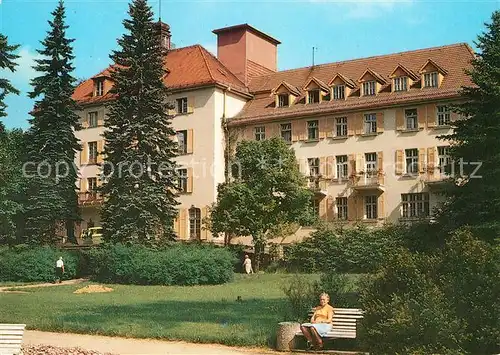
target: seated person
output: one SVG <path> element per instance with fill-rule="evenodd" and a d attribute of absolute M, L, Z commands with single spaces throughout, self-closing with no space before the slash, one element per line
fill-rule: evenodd
<path fill-rule="evenodd" d="M 329 295 L 323 292 L 320 296 L 320 305 L 314 309 L 315 311 L 311 318 L 310 323 L 305 323 L 300 326 L 302 332 L 306 338 L 310 346 L 316 350 L 321 350 L 323 347 L 323 343 L 321 337 L 326 335 L 332 328 L 333 308 L 329 303 Z"/>

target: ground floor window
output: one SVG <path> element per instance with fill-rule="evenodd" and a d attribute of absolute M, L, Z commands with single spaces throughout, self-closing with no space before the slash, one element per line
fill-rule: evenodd
<path fill-rule="evenodd" d="M 375 195 L 368 195 L 370 196 L 365 196 L 365 213 L 366 219 L 377 219 L 378 215 L 377 206 L 377 196 Z"/>
<path fill-rule="evenodd" d="M 429 193 L 409 193 L 405 194 L 402 194 L 402 218 L 415 218 L 428 217 L 430 213 L 429 198 Z"/>
<path fill-rule="evenodd" d="M 197 208 L 193 206 L 189 209 L 189 234 L 191 239 L 200 239 L 201 237 L 201 212 L 200 208 Z"/>

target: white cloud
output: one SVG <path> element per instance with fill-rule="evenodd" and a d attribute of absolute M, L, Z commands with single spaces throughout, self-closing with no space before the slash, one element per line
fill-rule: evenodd
<path fill-rule="evenodd" d="M 20 90 L 25 91 L 29 88 L 30 80 L 36 77 L 37 73 L 32 67 L 36 64 L 34 60 L 39 59 L 43 57 L 36 52 L 31 50 L 30 46 L 20 47 L 20 50 L 16 54 L 20 56 L 16 61 L 18 65 L 15 67 L 16 71 L 12 73 L 10 70 L 5 70 L 1 75 L 5 77 L 10 80 L 14 86 Z"/>
<path fill-rule="evenodd" d="M 417 0 L 309 0 L 310 2 L 317 3 L 330 3 L 335 5 L 339 8 L 341 16 L 353 19 L 354 18 L 358 19 L 363 18 L 372 18 L 386 15 L 387 13 L 392 11 L 397 6 L 413 4 L 412 3 Z"/>

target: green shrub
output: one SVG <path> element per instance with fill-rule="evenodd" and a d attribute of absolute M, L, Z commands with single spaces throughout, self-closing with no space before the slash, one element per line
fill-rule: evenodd
<path fill-rule="evenodd" d="M 282 289 L 287 298 L 289 306 L 287 310 L 286 319 L 296 321 L 301 323 L 307 320 L 308 312 L 310 311 L 311 307 L 316 305 L 319 293 L 317 295 L 314 288 L 314 281 L 304 275 L 294 275 L 288 283 L 282 286 Z"/>
<path fill-rule="evenodd" d="M 219 248 L 211 246 L 189 245 L 177 245 L 157 249 L 153 249 L 138 245 L 127 246 L 119 244 L 112 246 L 108 246 L 91 251 L 88 255 L 90 272 L 97 281 L 112 283 L 150 285 L 189 285 L 220 284 L 232 281 L 233 273 L 233 265 L 235 258 L 231 252 L 224 248 Z"/>
<path fill-rule="evenodd" d="M 369 229 L 363 226 L 359 226 L 352 228 L 333 229 L 322 228 L 316 232 L 309 238 L 288 248 L 285 254 L 285 261 L 289 271 L 314 272 L 323 272 L 326 268 L 335 270 L 339 272 L 360 273 L 369 273 L 377 270 L 390 250 L 402 245 L 402 238 L 406 230 L 404 226 L 388 226 L 378 229 Z"/>
<path fill-rule="evenodd" d="M 79 263 L 78 256 L 74 253 L 59 250 L 54 248 L 46 247 L 37 247 L 21 245 L 16 247 L 4 248 L 0 251 L 0 281 L 39 282 L 52 282 L 55 278 L 55 267 L 57 259 L 62 256 L 64 261 L 65 271 L 62 279 L 70 279 L 75 277 L 77 273 L 77 268 Z"/>

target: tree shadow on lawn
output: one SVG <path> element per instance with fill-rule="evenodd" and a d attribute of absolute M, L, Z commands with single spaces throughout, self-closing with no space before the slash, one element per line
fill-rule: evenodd
<path fill-rule="evenodd" d="M 74 313 L 62 315 L 58 317 L 66 330 L 99 334 L 137 337 L 177 339 L 200 342 L 217 342 L 229 345 L 273 345 L 278 322 L 284 320 L 285 301 L 277 299 L 248 299 L 241 302 L 231 301 L 163 301 L 143 303 L 131 305 L 117 305 L 87 306 Z"/>

